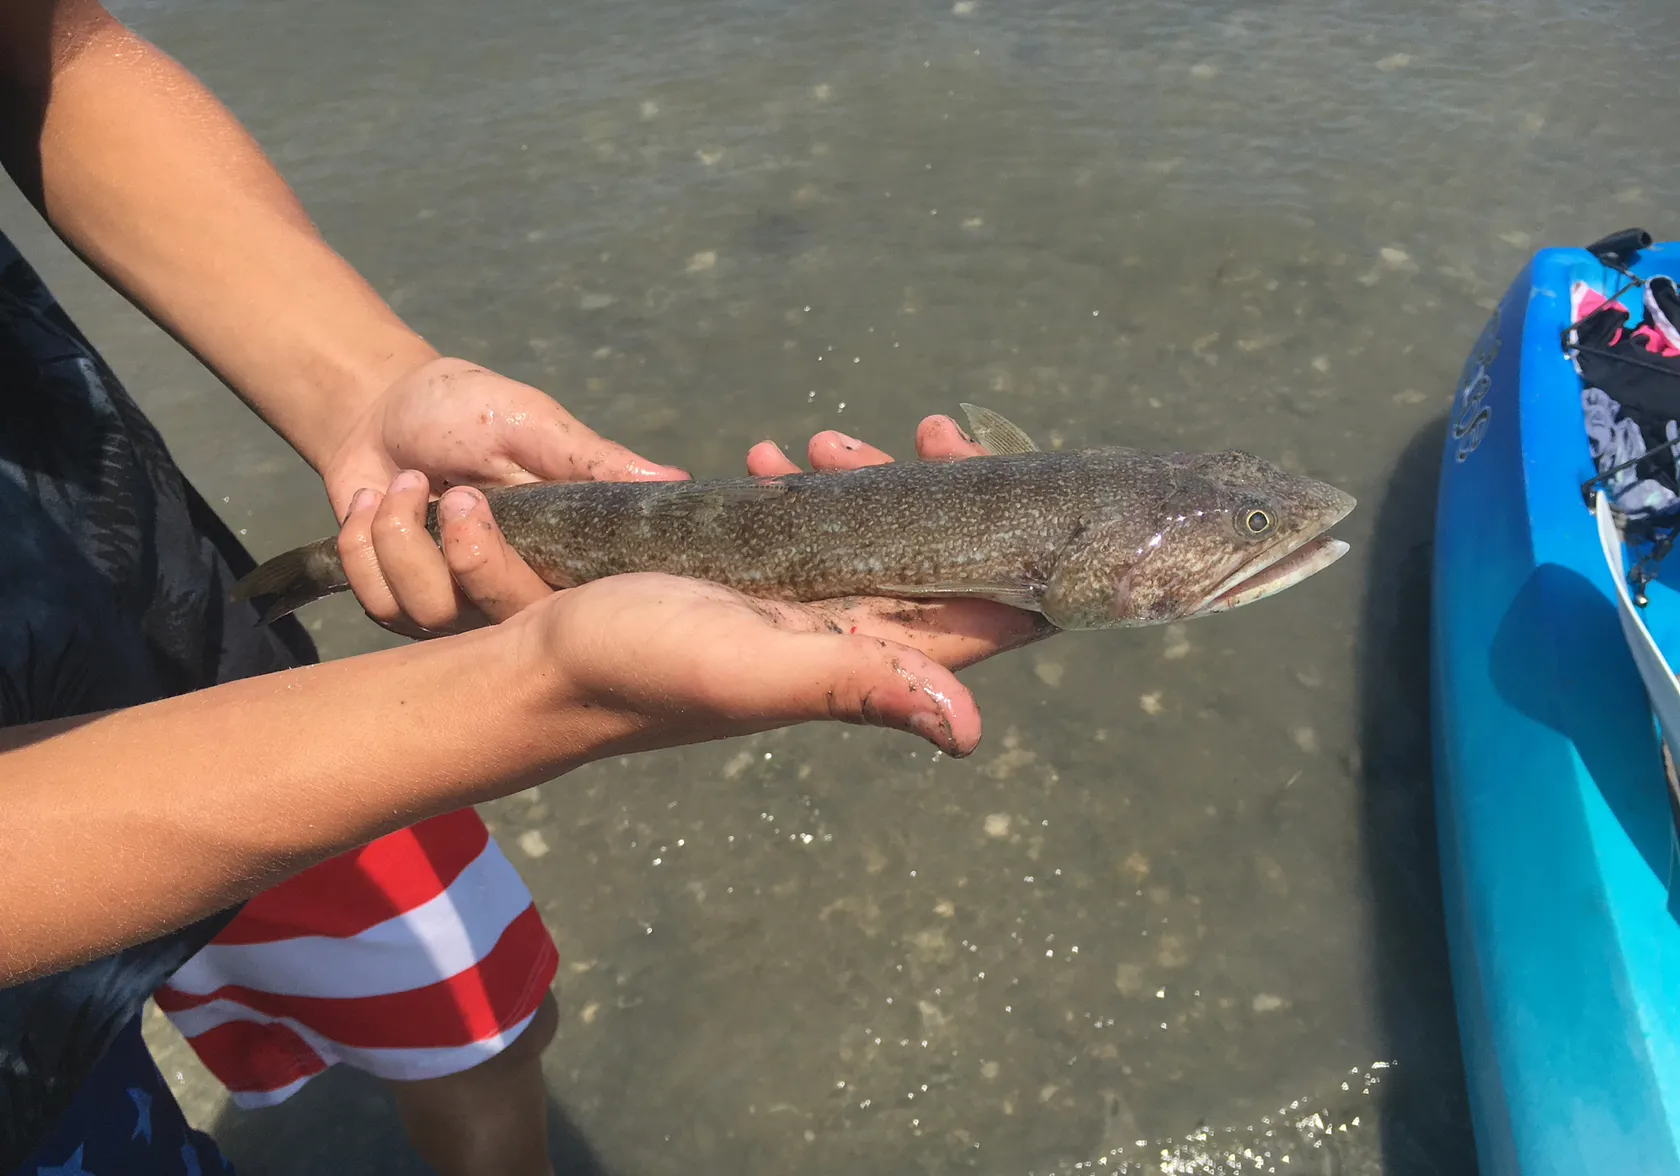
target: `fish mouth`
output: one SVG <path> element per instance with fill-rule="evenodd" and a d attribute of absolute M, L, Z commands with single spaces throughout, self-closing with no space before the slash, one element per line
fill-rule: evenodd
<path fill-rule="evenodd" d="M 1200 615 L 1224 612 L 1275 594 L 1313 575 L 1341 558 L 1349 549 L 1348 542 L 1320 535 L 1272 558 L 1257 568 L 1246 567 L 1227 580 L 1195 614 Z"/>
<path fill-rule="evenodd" d="M 1358 503 L 1353 496 L 1332 488 L 1328 492 L 1329 501 L 1310 537 L 1292 546 L 1281 546 L 1245 564 L 1216 586 L 1203 605 L 1192 614 L 1201 615 L 1224 612 L 1276 594 L 1310 577 L 1340 559 L 1349 549 L 1349 543 L 1328 537 L 1326 533 L 1350 514 Z"/>

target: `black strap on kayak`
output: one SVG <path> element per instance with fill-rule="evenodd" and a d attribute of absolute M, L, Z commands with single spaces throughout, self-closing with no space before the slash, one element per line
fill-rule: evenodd
<path fill-rule="evenodd" d="M 1669 368 L 1643 360 L 1636 356 L 1582 343 L 1577 335 L 1580 329 L 1600 315 L 1617 313 L 1615 306 L 1628 291 L 1646 286 L 1646 281 L 1626 268 L 1637 259 L 1638 252 L 1652 243 L 1651 233 L 1639 228 L 1629 228 L 1610 234 L 1586 247 L 1600 262 L 1629 278 L 1629 282 L 1593 311 L 1563 328 L 1559 336 L 1564 352 L 1572 358 L 1579 354 L 1589 354 L 1614 361 L 1647 368 L 1666 375 L 1674 374 Z M 1625 463 L 1591 481 L 1596 482 L 1634 463 Z"/>

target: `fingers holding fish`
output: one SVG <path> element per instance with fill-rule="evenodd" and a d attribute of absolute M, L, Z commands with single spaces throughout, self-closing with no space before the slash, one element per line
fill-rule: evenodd
<path fill-rule="evenodd" d="M 820 471 L 845 470 L 892 463 L 895 459 L 883 451 L 867 443 L 834 430 L 826 430 L 813 436 L 808 444 L 808 457 L 814 469 Z"/>
<path fill-rule="evenodd" d="M 809 444 L 809 456 L 814 469 L 853 469 L 871 465 L 887 464 L 895 460 L 892 456 L 869 444 L 834 430 L 829 430 L 814 435 Z M 936 461 L 953 460 L 986 455 L 988 451 L 967 435 L 951 417 L 933 414 L 920 422 L 915 436 L 918 459 Z"/>
<path fill-rule="evenodd" d="M 923 419 L 917 429 L 916 444 L 918 455 L 922 460 L 953 460 L 985 455 L 988 451 L 965 433 L 953 418 L 939 413 Z"/>
<path fill-rule="evenodd" d="M 755 633 L 742 632 L 737 639 L 750 673 L 710 677 L 722 700 L 726 693 L 743 718 L 765 717 L 778 727 L 789 721 L 831 721 L 890 728 L 915 734 L 956 758 L 972 753 L 981 736 L 981 718 L 977 702 L 947 666 L 913 646 L 863 632 L 837 634 L 822 615 L 803 605 L 765 611 L 753 600 L 749 610 L 756 615 Z"/>
<path fill-rule="evenodd" d="M 345 580 L 369 617 L 383 625 L 401 614 L 381 571 L 373 542 L 372 525 L 374 514 L 385 496 L 380 491 L 363 487 L 352 496 L 337 538 L 337 546 Z"/>
<path fill-rule="evenodd" d="M 412 637 L 436 635 L 484 623 L 454 582 L 438 545 L 426 528 L 430 484 L 421 472 L 410 470 L 399 473 L 385 493 L 367 490 L 357 493 L 339 536 L 338 548 L 346 579 L 368 616 L 388 629 Z"/>
<path fill-rule="evenodd" d="M 516 554 L 505 539 L 482 493 L 472 488 L 461 487 L 448 490 L 439 500 L 437 510 L 443 555 L 447 570 L 462 594 L 492 623 L 498 623 L 551 594 L 552 589 Z"/>
<path fill-rule="evenodd" d="M 773 477 L 801 473 L 801 469 L 789 459 L 773 441 L 765 440 L 752 447 L 748 452 L 746 463 L 749 475 L 757 477 Z"/>
<path fill-rule="evenodd" d="M 720 585 L 656 573 L 633 573 L 601 579 L 562 593 L 511 623 L 540 626 L 532 675 L 558 675 L 565 691 L 583 701 L 610 729 L 600 741 L 606 754 L 724 737 L 814 721 L 834 721 L 888 727 L 916 734 L 953 756 L 968 755 L 980 741 L 981 722 L 977 703 L 951 671 L 922 650 L 863 632 L 845 632 L 823 608 L 756 599 Z"/>
<path fill-rule="evenodd" d="M 916 734 L 955 758 L 969 755 L 979 743 L 982 723 L 977 703 L 950 671 L 914 649 L 877 638 L 808 635 L 794 640 L 825 643 L 832 660 L 825 696 L 825 714 L 818 716 L 847 723 L 894 728 Z M 803 671 L 797 660 L 789 658 L 786 666 L 797 675 Z M 796 680 L 784 685 L 797 689 Z"/>
<path fill-rule="evenodd" d="M 565 481 L 665 481 L 688 480 L 690 475 L 680 468 L 652 462 L 620 444 L 601 436 L 553 401 L 524 406 L 524 411 L 501 417 L 501 440 L 506 456 L 528 473 L 529 480 L 550 479 Z M 525 481 L 526 476 L 506 480 Z"/>
<path fill-rule="evenodd" d="M 1030 645 L 1060 632 L 1040 614 L 984 600 L 913 601 L 880 597 L 856 597 L 799 607 L 811 610 L 833 629 L 851 635 L 872 636 L 917 649 L 950 670 L 962 669 L 994 656 Z"/>
<path fill-rule="evenodd" d="M 745 605 L 781 629 L 878 639 L 914 649 L 952 671 L 966 668 L 991 657 L 1035 643 L 1060 631 L 1040 614 L 984 600 L 916 601 L 883 597 L 851 597 L 808 603 L 797 603 L 742 596 Z"/>
<path fill-rule="evenodd" d="M 812 469 L 819 472 L 857 469 L 867 466 L 887 464 L 895 460 L 891 455 L 868 443 L 835 430 L 825 430 L 812 436 L 808 444 L 807 455 Z M 917 455 L 921 460 L 945 461 L 985 455 L 988 451 L 968 436 L 951 417 L 933 414 L 919 424 L 916 436 Z M 748 474 L 761 477 L 783 476 L 803 472 L 774 442 L 766 440 L 754 446 L 747 454 Z"/>
<path fill-rule="evenodd" d="M 382 395 L 378 408 L 350 443 L 343 461 L 363 470 L 387 462 L 424 469 L 441 482 L 502 485 L 540 481 L 655 481 L 687 479 L 686 471 L 656 463 L 597 433 L 541 390 L 458 358 L 440 357 L 403 376 Z M 342 480 L 337 469 L 328 483 Z"/>
<path fill-rule="evenodd" d="M 869 444 L 830 429 L 814 435 L 808 444 L 807 456 L 814 471 L 825 472 L 854 469 L 872 465 L 888 464 L 894 460 L 890 455 Z M 766 440 L 755 445 L 747 454 L 747 468 L 750 475 L 761 477 L 782 476 L 804 472 L 774 442 Z"/>

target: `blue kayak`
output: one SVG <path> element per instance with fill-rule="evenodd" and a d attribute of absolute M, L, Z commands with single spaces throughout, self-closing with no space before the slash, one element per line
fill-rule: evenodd
<path fill-rule="evenodd" d="M 1680 400 L 1680 363 L 1656 332 L 1632 346 L 1652 278 L 1680 275 L 1680 243 L 1656 243 L 1632 229 L 1593 247 L 1541 250 L 1517 276 L 1469 353 L 1446 432 L 1436 522 L 1431 610 L 1431 703 L 1440 853 L 1452 976 L 1481 1171 L 1487 1176 L 1680 1173 L 1680 861 L 1662 733 L 1621 616 L 1635 610 L 1668 663 L 1680 662 L 1680 556 L 1652 561 L 1620 614 L 1617 575 L 1601 545 L 1595 494 L 1609 494 L 1589 439 L 1582 351 L 1570 346 L 1582 306 L 1618 299 L 1631 316 L 1616 336 L 1624 375 L 1605 392 Z M 1650 480 L 1637 492 L 1624 486 L 1658 463 L 1621 473 L 1624 505 L 1665 490 Z M 1627 569 L 1651 554 L 1629 529 Z"/>

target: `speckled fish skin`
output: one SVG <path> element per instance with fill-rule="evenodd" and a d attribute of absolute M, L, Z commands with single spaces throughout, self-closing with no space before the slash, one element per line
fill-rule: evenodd
<path fill-rule="evenodd" d="M 908 598 L 980 597 L 1038 611 L 1060 629 L 1094 629 L 1156 624 L 1239 606 L 1296 583 L 1341 556 L 1347 545 L 1320 536 L 1354 507 L 1354 499 L 1322 481 L 1286 472 L 1247 453 L 1155 454 L 1124 448 L 986 455 L 955 461 L 893 463 L 846 471 L 694 482 L 542 483 L 485 490 L 492 513 L 510 544 L 549 585 L 561 589 L 621 573 L 660 572 L 715 582 L 756 597 L 805 602 L 862 595 Z M 274 597 L 269 619 L 347 587 L 332 538 L 271 559 L 239 584 L 239 598 Z M 426 525 L 438 536 L 434 503 Z"/>

